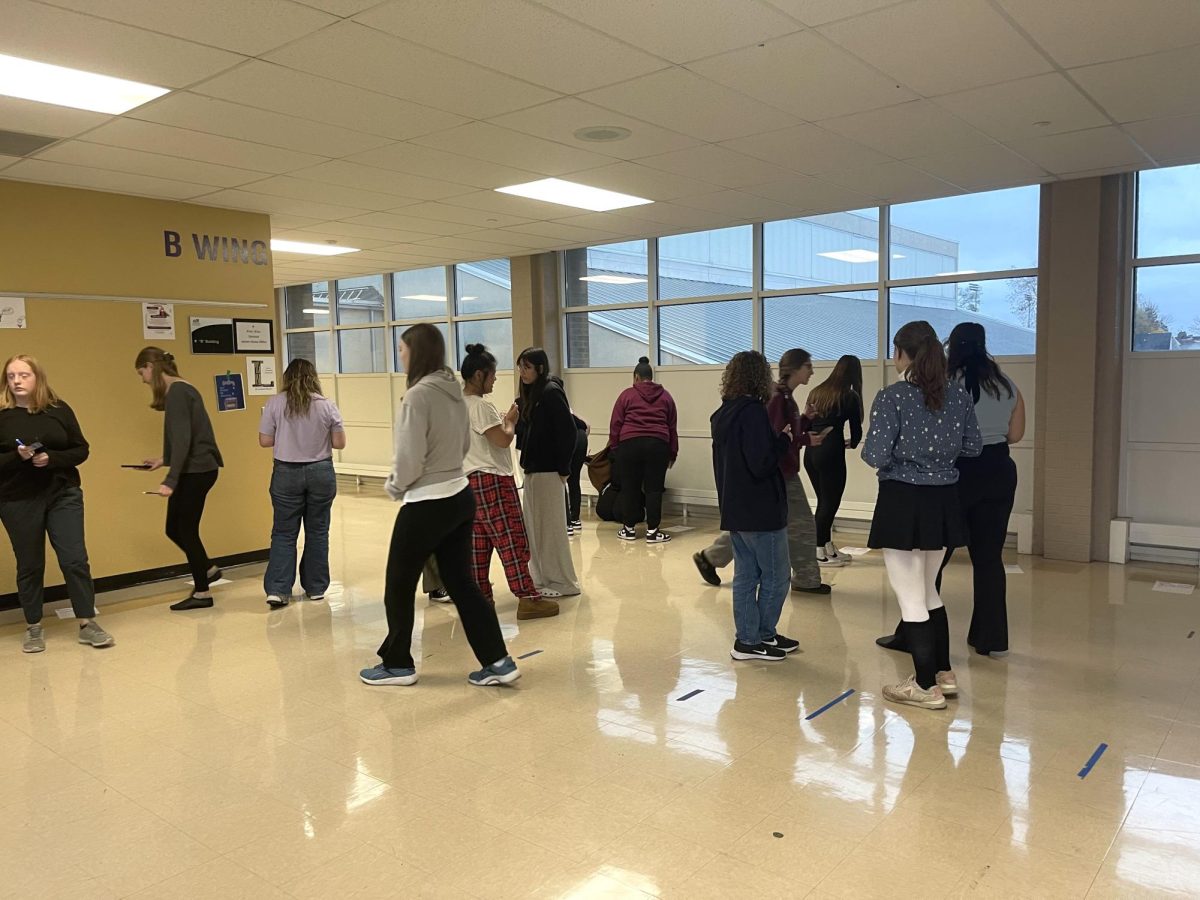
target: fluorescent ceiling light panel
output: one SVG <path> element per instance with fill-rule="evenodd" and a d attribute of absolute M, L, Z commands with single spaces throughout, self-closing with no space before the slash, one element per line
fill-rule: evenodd
<path fill-rule="evenodd" d="M 646 283 L 648 279 L 612 275 L 582 276 L 579 281 L 617 285 L 624 285 Z"/>
<path fill-rule="evenodd" d="M 435 302 L 446 302 L 446 296 L 441 296 L 429 294 L 415 294 L 413 295 L 405 295 L 400 299 Z"/>
<path fill-rule="evenodd" d="M 359 248 L 346 247 L 327 244 L 321 244 L 271 239 L 271 249 L 276 252 L 300 254 L 314 256 L 332 256 L 356 252 L 360 252 Z"/>
<path fill-rule="evenodd" d="M 653 203 L 652 200 L 597 188 L 555 178 L 549 178 L 533 182 L 494 189 L 499 192 L 566 206 L 600 212 Z"/>
<path fill-rule="evenodd" d="M 67 107 L 115 115 L 123 113 L 168 93 L 171 89 L 0 54 L 0 95 Z"/>
<path fill-rule="evenodd" d="M 865 263 L 876 262 L 879 257 L 877 252 L 859 248 L 854 249 L 825 252 L 817 254 L 820 256 L 854 264 L 861 264 Z"/>
<path fill-rule="evenodd" d="M 305 314 L 314 315 L 329 315 L 329 309 L 306 308 L 301 311 Z"/>

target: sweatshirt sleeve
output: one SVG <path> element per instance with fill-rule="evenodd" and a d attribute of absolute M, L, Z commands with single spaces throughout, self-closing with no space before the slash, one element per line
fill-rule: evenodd
<path fill-rule="evenodd" d="M 394 433 L 395 455 L 392 470 L 385 484 L 385 490 L 395 500 L 402 500 L 409 488 L 422 475 L 428 443 L 426 411 L 422 408 L 419 396 L 415 398 L 411 390 L 403 400 Z"/>
<path fill-rule="evenodd" d="M 670 394 L 667 394 L 667 411 L 668 441 L 670 449 L 670 460 L 673 462 L 677 459 L 679 451 L 679 443 L 677 425 L 677 407 L 673 398 Z"/>
<path fill-rule="evenodd" d="M 191 412 L 188 395 L 176 385 L 167 392 L 164 408 L 164 458 L 169 460 L 169 471 L 162 484 L 173 489 L 177 486 L 190 454 L 192 439 Z"/>
<path fill-rule="evenodd" d="M 610 419 L 609 439 L 608 442 L 610 447 L 615 449 L 619 443 L 619 439 L 624 420 L 627 405 L 626 392 L 622 391 L 615 402 Z"/>
<path fill-rule="evenodd" d="M 862 422 L 863 414 L 861 398 L 856 391 L 850 394 L 852 399 L 848 406 L 848 417 L 850 428 L 850 449 L 856 449 L 862 441 L 863 433 Z"/>
<path fill-rule="evenodd" d="M 870 428 L 861 455 L 863 460 L 872 467 L 878 469 L 884 467 L 892 460 L 894 449 L 900 433 L 900 414 L 898 404 L 882 390 L 876 397 L 872 407 Z"/>
<path fill-rule="evenodd" d="M 87 460 L 90 454 L 90 447 L 83 434 L 76 416 L 68 405 L 60 402 L 56 416 L 62 423 L 66 431 L 69 444 L 67 449 L 59 451 L 46 451 L 49 458 L 48 468 L 62 469 L 75 468 Z"/>
<path fill-rule="evenodd" d="M 760 407 L 756 410 L 746 412 L 743 416 L 742 439 L 740 443 L 745 464 L 752 477 L 756 479 L 763 479 L 774 475 L 778 470 L 780 459 L 790 450 L 791 442 L 786 436 L 777 432 L 769 414 L 764 415 Z"/>

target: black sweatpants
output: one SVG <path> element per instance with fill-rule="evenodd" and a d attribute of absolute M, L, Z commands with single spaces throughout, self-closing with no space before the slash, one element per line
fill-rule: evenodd
<path fill-rule="evenodd" d="M 168 538 L 184 552 L 193 578 L 194 592 L 203 593 L 209 590 L 208 571 L 211 564 L 200 536 L 200 526 L 207 495 L 217 481 L 218 469 L 206 472 L 186 473 L 180 476 L 178 483 L 168 500 L 165 531 Z"/>
<path fill-rule="evenodd" d="M 581 472 L 584 465 L 588 449 L 588 436 L 585 431 L 577 429 L 575 446 L 571 461 L 567 484 L 567 508 L 568 522 L 579 521 L 581 512 Z"/>
<path fill-rule="evenodd" d="M 817 500 L 814 515 L 816 526 L 816 543 L 819 548 L 832 541 L 832 527 L 843 497 L 847 481 L 846 451 L 843 439 L 838 435 L 831 434 L 819 447 L 806 447 L 803 460 L 805 470 L 813 486 Z"/>
<path fill-rule="evenodd" d="M 36 625 L 42 620 L 44 597 L 45 542 L 48 535 L 56 554 L 68 591 L 76 619 L 86 619 L 95 617 L 94 590 L 84 538 L 84 512 L 82 491 L 79 487 L 71 486 L 25 499 L 0 501 L 0 517 L 11 541 L 16 562 L 18 595 L 27 625 Z"/>
<path fill-rule="evenodd" d="M 667 442 L 653 437 L 637 437 L 620 443 L 617 455 L 618 464 L 621 470 L 620 484 L 621 488 L 620 495 L 623 505 L 623 525 L 633 528 L 640 519 L 644 504 L 647 527 L 651 530 L 657 529 L 661 522 L 663 494 L 665 490 L 665 479 L 670 461 L 670 448 Z"/>
<path fill-rule="evenodd" d="M 1006 577 L 1002 555 L 1017 485 L 1017 470 L 1006 443 L 986 445 L 978 458 L 961 458 L 956 462 L 960 473 L 959 495 L 968 537 L 967 545 L 973 568 L 974 607 L 967 642 L 981 653 L 1009 650 L 1006 599 Z M 949 549 L 941 566 L 943 571 L 954 553 Z M 936 585 L 941 590 L 941 571 Z"/>
<path fill-rule="evenodd" d="M 414 668 L 411 651 L 416 587 L 427 559 L 434 556 L 441 579 L 457 609 L 467 638 L 478 661 L 485 667 L 508 656 L 494 606 L 485 599 L 474 579 L 472 567 L 472 536 L 475 514 L 475 497 L 469 487 L 451 497 L 403 504 L 397 516 L 392 535 L 386 570 L 384 600 L 389 631 L 378 652 L 383 664 L 389 668 Z"/>

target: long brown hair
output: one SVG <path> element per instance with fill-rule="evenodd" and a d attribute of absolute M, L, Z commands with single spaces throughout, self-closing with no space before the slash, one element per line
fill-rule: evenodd
<path fill-rule="evenodd" d="M 538 377 L 533 384 L 526 384 L 518 378 L 520 405 L 520 414 L 523 421 L 529 422 L 550 380 L 550 365 L 548 355 L 544 349 L 539 347 L 529 347 L 521 352 L 516 361 L 518 373 L 522 362 L 528 362 L 534 369 Z"/>
<path fill-rule="evenodd" d="M 400 336 L 409 349 L 409 359 L 406 369 L 407 387 L 411 387 L 427 375 L 440 371 L 450 371 L 445 364 L 446 355 L 445 342 L 440 330 L 430 323 L 418 323 L 405 330 Z"/>
<path fill-rule="evenodd" d="M 770 400 L 773 387 L 773 379 L 770 365 L 764 356 L 756 351 L 741 351 L 734 355 L 727 364 L 721 380 L 720 393 L 722 401 L 750 395 L 765 404 Z"/>
<path fill-rule="evenodd" d="M 917 386 L 923 393 L 926 407 L 932 411 L 938 411 L 944 406 L 947 381 L 947 361 L 944 349 L 933 328 L 927 321 L 919 320 L 904 325 L 896 334 L 892 342 L 896 349 L 902 352 L 912 361 L 906 373 L 907 380 Z"/>
<path fill-rule="evenodd" d="M 152 390 L 152 399 L 151 408 L 160 411 L 165 410 L 165 400 L 168 387 L 165 376 L 180 378 L 173 354 L 154 346 L 146 346 L 137 356 L 135 362 L 135 369 L 139 369 L 147 365 L 153 365 L 151 386 Z"/>
<path fill-rule="evenodd" d="M 825 416 L 835 413 L 841 413 L 849 403 L 852 394 L 859 398 L 858 409 L 859 421 L 862 421 L 863 409 L 861 401 L 863 380 L 861 360 L 855 355 L 843 355 L 838 361 L 828 378 L 812 389 L 808 396 L 808 401 L 819 416 Z"/>
<path fill-rule="evenodd" d="M 322 389 L 316 369 L 312 362 L 303 358 L 295 358 L 289 363 L 282 376 L 281 392 L 287 394 L 286 407 L 286 416 L 290 418 L 307 416 L 310 409 L 313 396 L 323 395 Z"/>
<path fill-rule="evenodd" d="M 812 358 L 809 352 L 801 348 L 792 348 L 785 351 L 780 358 L 777 381 L 780 386 L 786 389 L 787 383 L 793 373 L 809 364 Z"/>
<path fill-rule="evenodd" d="M 16 400 L 9 387 L 7 376 L 9 366 L 18 361 L 27 364 L 34 374 L 35 386 L 27 410 L 29 414 L 38 413 L 49 407 L 57 406 L 59 398 L 50 387 L 44 370 L 36 358 L 25 354 L 17 354 L 7 360 L 3 367 L 4 384 L 0 392 L 0 409 L 18 408 Z"/>

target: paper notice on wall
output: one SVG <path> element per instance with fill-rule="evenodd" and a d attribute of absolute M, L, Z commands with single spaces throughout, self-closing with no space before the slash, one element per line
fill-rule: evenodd
<path fill-rule="evenodd" d="M 1192 595 L 1195 589 L 1195 585 L 1183 583 L 1176 583 L 1160 581 L 1156 581 L 1152 591 L 1185 595 Z"/>
<path fill-rule="evenodd" d="M 247 376 L 248 394 L 253 395 L 273 395 L 278 392 L 274 357 L 247 357 Z"/>
<path fill-rule="evenodd" d="M 25 303 L 25 298 L 0 297 L 0 328 L 15 329 L 23 329 L 27 327 Z"/>
<path fill-rule="evenodd" d="M 142 303 L 143 339 L 149 341 L 164 341 L 176 339 L 174 311 L 173 304 L 147 303 Z"/>

